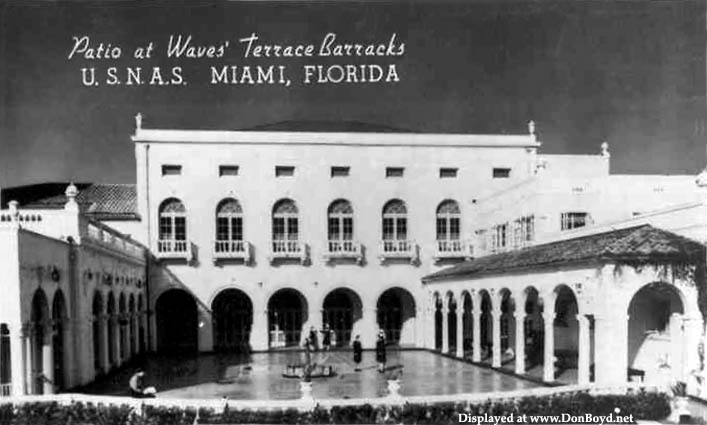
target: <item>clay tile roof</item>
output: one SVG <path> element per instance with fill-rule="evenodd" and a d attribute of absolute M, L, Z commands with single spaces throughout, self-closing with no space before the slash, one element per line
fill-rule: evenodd
<path fill-rule="evenodd" d="M 457 278 L 470 278 L 490 274 L 500 274 L 521 269 L 536 268 L 587 261 L 642 263 L 694 263 L 705 260 L 705 246 L 700 243 L 681 236 L 646 224 L 638 226 L 548 243 L 517 250 L 485 256 L 444 269 L 423 278 L 425 282 Z"/>
<path fill-rule="evenodd" d="M 77 184 L 79 193 L 76 199 L 83 213 L 93 218 L 101 220 L 120 219 L 139 219 L 137 212 L 137 197 L 135 185 L 125 184 Z M 25 203 L 19 205 L 23 208 L 34 209 L 50 208 L 48 209 L 62 208 L 67 200 L 63 192 L 67 186 L 56 184 L 57 189 L 53 194 L 32 199 Z M 29 186 L 26 190 L 31 190 Z"/>

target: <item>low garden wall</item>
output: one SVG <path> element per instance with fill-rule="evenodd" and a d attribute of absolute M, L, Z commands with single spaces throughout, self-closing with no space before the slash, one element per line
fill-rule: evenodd
<path fill-rule="evenodd" d="M 636 419 L 659 420 L 670 414 L 670 400 L 667 393 L 657 388 L 634 385 L 619 387 L 576 386 L 572 386 L 480 394 L 461 394 L 438 396 L 392 397 L 363 399 L 254 400 L 250 401 L 178 399 L 152 399 L 142 400 L 129 398 L 70 394 L 0 398 L 0 424 L 24 425 L 103 424 L 157 425 L 178 424 L 305 423 L 327 424 L 350 423 L 387 423 L 424 424 L 459 423 L 459 413 L 472 416 L 545 415 L 608 415 L 620 411 L 622 415 L 632 415 Z"/>

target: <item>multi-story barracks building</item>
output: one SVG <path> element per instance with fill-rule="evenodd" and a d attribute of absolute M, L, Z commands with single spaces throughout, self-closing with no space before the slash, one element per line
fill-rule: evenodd
<path fill-rule="evenodd" d="M 628 379 L 660 380 L 667 376 L 685 380 L 700 363 L 697 346 L 703 337 L 703 321 L 696 297 L 705 280 L 698 272 L 704 263 L 705 213 L 703 190 L 692 176 L 625 176 L 609 174 L 610 156 L 606 143 L 589 155 L 542 155 L 532 121 L 525 135 L 416 134 L 369 126 L 278 125 L 246 131 L 147 129 L 138 114 L 133 140 L 136 158 L 136 185 L 80 184 L 63 194 L 52 184 L 5 189 L 1 202 L 19 201 L 3 212 L 2 237 L 2 292 L 18 295 L 0 313 L 4 333 L 0 369 L 9 392 L 37 392 L 34 375 L 62 364 L 74 369 L 59 388 L 86 383 L 146 344 L 155 351 L 203 351 L 272 350 L 300 346 L 310 329 L 333 328 L 335 345 L 345 347 L 358 334 L 366 348 L 371 348 L 380 329 L 392 345 L 436 350 L 520 374 L 535 373 L 544 381 L 624 382 Z M 72 211 L 81 226 L 73 232 L 50 230 L 18 218 Z M 57 323 L 72 323 L 61 328 L 64 349 L 49 364 L 43 347 L 57 335 Z M 61 280 L 39 279 L 39 273 L 20 272 L 26 263 L 58 268 Z M 105 234 L 142 254 L 114 253 L 103 240 Z M 39 247 L 24 250 L 8 232 L 35 239 Z M 60 287 L 67 315 L 50 308 Z M 94 255 L 96 264 L 71 266 L 71 261 L 83 261 L 85 249 Z"/>

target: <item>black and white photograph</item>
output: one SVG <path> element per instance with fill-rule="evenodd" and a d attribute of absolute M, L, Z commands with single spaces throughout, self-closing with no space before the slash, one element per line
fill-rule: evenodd
<path fill-rule="evenodd" d="M 309 424 L 650 424 L 707 423 L 707 2 L 701 0 L 0 0 L 0 425 Z"/>

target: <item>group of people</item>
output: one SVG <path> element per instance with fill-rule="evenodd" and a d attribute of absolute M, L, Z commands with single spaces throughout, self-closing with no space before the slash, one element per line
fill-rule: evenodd
<path fill-rule="evenodd" d="M 306 350 L 311 351 L 317 351 L 319 346 L 318 341 L 318 334 L 314 326 L 311 326 L 308 334 L 304 341 L 304 346 Z M 332 344 L 332 340 L 333 332 L 330 328 L 328 324 L 325 324 L 321 331 L 322 337 L 322 342 L 321 346 L 324 351 L 329 351 Z"/>
<path fill-rule="evenodd" d="M 380 330 L 377 338 L 375 351 L 378 368 L 378 372 L 381 373 L 385 372 L 387 359 L 386 346 L 385 334 L 383 330 Z M 355 370 L 360 371 L 360 364 L 362 360 L 362 345 L 360 339 L 360 335 L 356 335 L 352 344 L 353 350 L 353 360 L 356 365 Z"/>
<path fill-rule="evenodd" d="M 378 372 L 385 372 L 387 358 L 386 347 L 385 332 L 380 330 L 377 338 L 375 351 L 376 355 L 376 361 L 378 365 Z M 317 341 L 317 333 L 315 328 L 311 327 L 308 335 L 305 339 L 304 343 L 306 363 L 311 363 L 311 352 L 316 351 L 318 346 Z M 356 334 L 352 342 L 353 356 L 353 360 L 355 364 L 355 371 L 361 371 L 360 364 L 362 360 L 363 350 L 360 335 Z M 322 330 L 322 350 L 329 351 L 331 347 L 332 337 L 332 331 L 326 323 Z"/>

